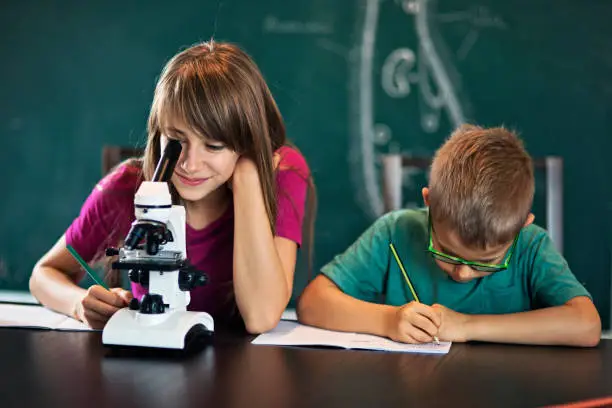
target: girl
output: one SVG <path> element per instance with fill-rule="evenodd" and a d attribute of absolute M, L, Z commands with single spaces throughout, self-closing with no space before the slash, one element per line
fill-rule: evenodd
<path fill-rule="evenodd" d="M 37 262 L 30 279 L 30 291 L 43 305 L 83 321 L 93 328 L 102 328 L 111 316 L 130 301 L 133 294 L 118 287 L 108 291 L 96 284 L 85 291 L 77 285 L 84 273 L 65 247 L 69 243 L 89 263 L 103 258 L 105 248 L 120 245 L 134 219 L 134 195 L 141 181 L 151 179 L 156 164 L 168 140 L 177 139 L 182 145 L 182 152 L 169 185 L 175 202 L 185 206 L 187 217 L 187 256 L 194 266 L 208 275 L 208 284 L 192 290 L 189 310 L 206 311 L 222 324 L 229 321 L 237 306 L 247 331 L 258 334 L 275 327 L 290 299 L 298 247 L 301 243 L 302 224 L 307 190 L 312 184 L 307 163 L 297 150 L 287 145 L 284 124 L 275 102 L 258 68 L 247 54 L 234 45 L 210 41 L 190 47 L 173 57 L 164 68 L 157 84 L 148 121 L 148 138 L 144 156 L 121 164 L 97 185 L 82 207 L 80 214 L 54 246 Z M 132 293 L 139 299 L 146 291 L 145 287 L 132 283 Z"/>

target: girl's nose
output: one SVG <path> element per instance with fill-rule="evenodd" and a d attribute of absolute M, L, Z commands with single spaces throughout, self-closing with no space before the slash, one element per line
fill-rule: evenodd
<path fill-rule="evenodd" d="M 185 172 L 189 174 L 196 173 L 199 165 L 198 161 L 198 155 L 195 149 L 189 145 L 185 145 L 182 150 L 181 155 L 179 159 L 180 166 Z"/>

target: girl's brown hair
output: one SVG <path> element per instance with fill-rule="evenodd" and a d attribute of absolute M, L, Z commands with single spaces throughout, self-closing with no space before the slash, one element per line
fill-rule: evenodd
<path fill-rule="evenodd" d="M 208 41 L 188 48 L 176 55 L 165 65 L 157 84 L 148 121 L 148 140 L 144 155 L 143 170 L 145 180 L 150 180 L 160 156 L 160 139 L 162 131 L 173 118 L 182 119 L 186 125 L 201 136 L 220 142 L 237 153 L 253 160 L 257 168 L 261 184 L 266 211 L 273 232 L 277 211 L 273 156 L 274 152 L 286 143 L 285 127 L 280 113 L 268 87 L 254 61 L 243 51 L 235 45 Z M 179 197 L 175 190 L 172 186 L 174 200 L 178 203 Z"/>
<path fill-rule="evenodd" d="M 220 142 L 237 153 L 252 159 L 256 166 L 260 181 L 267 215 L 273 234 L 275 230 L 277 210 L 274 152 L 282 146 L 288 144 L 284 123 L 274 99 L 258 67 L 248 54 L 233 44 L 216 42 L 212 40 L 194 45 L 180 52 L 167 62 L 157 82 L 148 122 L 148 138 L 142 162 L 143 179 L 151 180 L 160 155 L 160 139 L 171 120 L 180 119 L 192 130 L 202 137 Z M 315 193 L 311 176 L 306 176 L 309 188 L 306 220 L 311 224 L 306 231 L 309 241 L 309 252 L 312 251 L 312 225 L 314 221 Z M 174 204 L 180 204 L 180 198 L 174 186 L 169 182 Z"/>

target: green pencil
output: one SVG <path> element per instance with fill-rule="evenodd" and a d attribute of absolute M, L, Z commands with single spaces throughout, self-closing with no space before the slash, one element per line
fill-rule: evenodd
<path fill-rule="evenodd" d="M 391 250 L 398 265 L 412 294 L 415 301 L 421 303 L 411 282 L 395 248 L 394 243 L 389 244 Z M 433 336 L 434 340 L 439 345 L 439 340 L 437 336 Z"/>
<path fill-rule="evenodd" d="M 107 290 L 110 290 L 108 286 L 104 282 L 98 278 L 93 270 L 89 266 L 81 257 L 71 245 L 67 244 L 67 249 L 78 262 L 81 266 L 94 281 L 97 284 L 103 287 Z"/>

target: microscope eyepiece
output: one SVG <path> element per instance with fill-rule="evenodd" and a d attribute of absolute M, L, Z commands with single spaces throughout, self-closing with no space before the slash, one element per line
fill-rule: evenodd
<path fill-rule="evenodd" d="M 167 182 L 171 178 L 182 149 L 180 142 L 176 140 L 170 140 L 166 146 L 162 155 L 156 167 L 152 181 L 155 182 Z"/>

